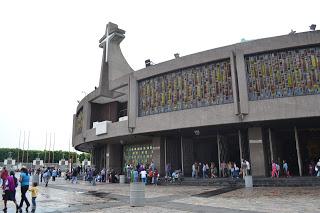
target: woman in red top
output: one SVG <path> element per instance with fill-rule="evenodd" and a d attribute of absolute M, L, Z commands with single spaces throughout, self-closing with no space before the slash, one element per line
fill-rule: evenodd
<path fill-rule="evenodd" d="M 6 186 L 5 185 L 5 181 L 7 180 L 8 174 L 8 170 L 7 172 L 6 167 L 2 167 L 4 168 L 1 170 L 2 187 Z"/>

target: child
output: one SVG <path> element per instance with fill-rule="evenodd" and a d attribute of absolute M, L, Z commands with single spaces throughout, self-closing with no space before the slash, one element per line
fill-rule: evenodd
<path fill-rule="evenodd" d="M 37 184 L 35 181 L 32 186 L 29 190 L 30 192 L 31 190 L 32 204 L 32 210 L 34 211 L 36 208 L 36 198 L 38 194 L 38 191 Z"/>

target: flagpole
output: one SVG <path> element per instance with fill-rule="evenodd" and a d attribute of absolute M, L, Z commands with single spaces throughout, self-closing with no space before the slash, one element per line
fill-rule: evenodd
<path fill-rule="evenodd" d="M 46 162 L 46 153 L 47 139 L 47 131 L 46 134 L 46 138 L 45 142 L 44 155 L 44 165 Z"/>
<path fill-rule="evenodd" d="M 69 163 L 69 169 L 71 172 L 72 164 L 74 162 L 72 162 L 70 154 L 70 152 L 71 140 L 69 137 L 69 161 L 68 159 Z"/>
<path fill-rule="evenodd" d="M 19 162 L 19 155 L 20 149 L 21 135 L 21 130 L 20 128 L 19 140 L 18 153 L 17 162 Z"/>
<path fill-rule="evenodd" d="M 22 164 L 24 161 L 24 151 L 25 137 L 25 130 L 24 133 L 24 137 L 23 144 L 22 157 Z"/>
<path fill-rule="evenodd" d="M 27 158 L 26 163 L 28 163 L 28 157 L 29 145 L 30 131 L 29 132 L 28 137 L 28 141 L 27 154 Z"/>
<path fill-rule="evenodd" d="M 49 138 L 49 144 L 48 157 L 48 162 L 50 165 L 50 156 L 51 142 L 51 133 L 50 131 Z"/>
<path fill-rule="evenodd" d="M 53 152 L 52 163 L 54 163 L 54 154 L 55 140 L 55 133 L 53 133 Z"/>

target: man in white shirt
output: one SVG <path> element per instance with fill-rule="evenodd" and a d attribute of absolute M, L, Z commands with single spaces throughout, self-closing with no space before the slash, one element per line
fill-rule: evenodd
<path fill-rule="evenodd" d="M 247 175 L 250 175 L 251 174 L 250 169 L 250 165 L 249 161 L 245 160 L 245 161 L 247 168 Z"/>
<path fill-rule="evenodd" d="M 140 173 L 142 181 L 142 182 L 146 184 L 146 174 L 147 174 L 145 170 L 141 171 Z"/>

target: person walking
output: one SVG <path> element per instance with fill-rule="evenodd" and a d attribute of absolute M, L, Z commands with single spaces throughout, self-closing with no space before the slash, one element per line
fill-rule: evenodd
<path fill-rule="evenodd" d="M 28 174 L 28 171 L 24 166 L 21 170 L 20 178 L 19 181 L 21 184 L 21 199 L 19 207 L 20 210 L 20 212 L 23 206 L 23 202 L 25 202 L 27 206 L 26 205 L 26 210 L 27 212 L 30 205 L 30 204 L 26 196 L 26 192 L 27 192 L 29 188 L 29 184 L 30 178 Z"/>
<path fill-rule="evenodd" d="M 134 183 L 138 182 L 139 174 L 137 170 L 134 170 L 133 173 L 133 182 L 136 182 Z"/>
<path fill-rule="evenodd" d="M 44 171 L 45 170 L 41 169 L 40 174 L 40 181 L 42 184 L 43 181 L 43 177 Z"/>
<path fill-rule="evenodd" d="M 101 171 L 101 182 L 106 182 L 106 171 L 104 167 Z"/>
<path fill-rule="evenodd" d="M 6 167 L 3 167 L 1 171 L 1 175 L 2 185 L 3 187 L 8 176 L 8 169 L 7 171 Z"/>
<path fill-rule="evenodd" d="M 203 164 L 202 171 L 202 176 L 204 180 L 206 177 L 206 166 L 204 162 Z"/>
<path fill-rule="evenodd" d="M 143 183 L 146 184 L 146 176 L 147 174 L 145 170 L 143 170 L 140 172 L 141 178 Z"/>
<path fill-rule="evenodd" d="M 288 168 L 288 165 L 286 161 L 284 159 L 283 162 L 283 174 L 285 177 L 289 177 L 290 176 Z"/>
<path fill-rule="evenodd" d="M 171 176 L 171 164 L 169 163 L 167 163 L 165 169 L 166 176 L 169 177 Z"/>
<path fill-rule="evenodd" d="M 319 161 L 317 163 L 315 167 L 317 171 L 317 177 L 320 177 L 320 158 Z"/>
<path fill-rule="evenodd" d="M 156 168 L 153 173 L 153 181 L 152 181 L 154 185 L 157 185 L 158 183 L 158 175 L 159 177 L 158 171 Z"/>
<path fill-rule="evenodd" d="M 36 199 L 38 194 L 38 190 L 37 185 L 38 185 L 35 181 L 32 186 L 29 190 L 31 192 L 32 202 L 32 212 L 35 212 L 36 208 Z"/>
<path fill-rule="evenodd" d="M 14 176 L 14 172 L 12 170 L 10 173 L 10 176 L 8 176 L 4 183 L 4 187 L 3 188 L 4 192 L 3 197 L 4 203 L 4 207 L 3 211 L 7 212 L 7 201 L 12 201 L 15 203 L 16 207 L 16 210 L 17 212 L 19 207 L 18 206 L 15 197 L 16 192 L 16 188 L 18 184 L 17 178 Z"/>
<path fill-rule="evenodd" d="M 76 184 L 77 184 L 77 178 L 78 172 L 76 168 L 73 168 L 72 173 L 72 178 L 71 183 Z M 88 176 L 88 180 L 90 178 L 89 182 L 91 183 L 92 179 L 91 180 L 92 176 L 92 172 L 90 168 L 89 173 L 91 174 L 91 178 L 89 174 Z"/>
<path fill-rule="evenodd" d="M 52 181 L 56 181 L 55 180 L 57 176 L 57 170 L 54 168 L 52 172 Z"/>
<path fill-rule="evenodd" d="M 271 176 L 272 178 L 276 177 L 277 173 L 276 175 L 277 171 L 277 167 L 275 162 L 273 160 L 272 163 L 272 171 Z"/>
<path fill-rule="evenodd" d="M 192 178 L 196 178 L 196 171 L 197 173 L 196 168 L 196 164 L 195 162 L 192 166 Z M 170 176 L 169 174 L 168 176 Z"/>
<path fill-rule="evenodd" d="M 244 159 L 242 159 L 241 166 L 243 178 L 244 180 L 245 176 L 247 176 L 247 165 Z"/>
<path fill-rule="evenodd" d="M 44 181 L 45 185 L 46 188 L 48 186 L 48 182 L 49 182 L 51 175 L 49 167 L 44 173 L 43 176 Z"/>
<path fill-rule="evenodd" d="M 251 175 L 251 171 L 250 162 L 247 160 L 245 160 L 245 161 L 247 168 L 247 175 Z"/>

